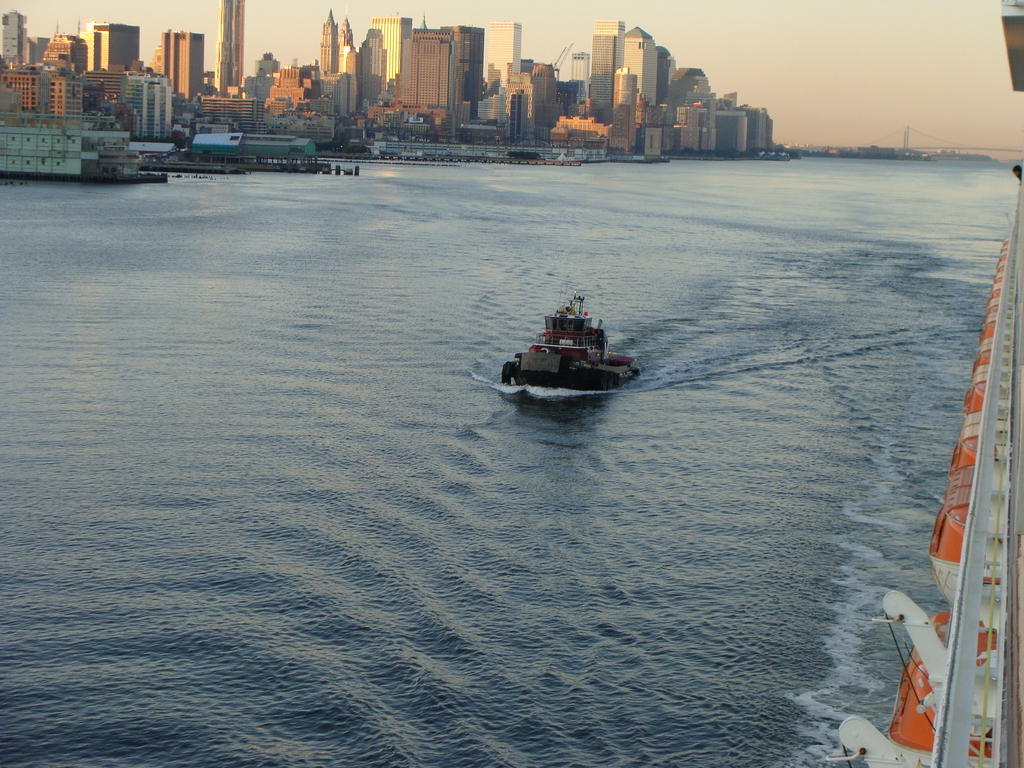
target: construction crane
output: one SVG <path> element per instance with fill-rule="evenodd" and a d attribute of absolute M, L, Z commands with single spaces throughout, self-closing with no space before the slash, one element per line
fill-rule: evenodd
<path fill-rule="evenodd" d="M 560 67 L 566 56 L 571 52 L 574 43 L 571 43 L 563 49 L 553 65 L 555 73 L 556 80 L 560 79 Z"/>

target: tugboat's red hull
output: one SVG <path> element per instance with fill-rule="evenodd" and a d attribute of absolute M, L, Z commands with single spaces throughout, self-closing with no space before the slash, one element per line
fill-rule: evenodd
<path fill-rule="evenodd" d="M 505 364 L 502 370 L 502 383 L 584 391 L 608 391 L 639 375 L 640 369 L 635 364 L 635 359 L 622 356 L 612 356 L 603 364 L 594 364 L 566 355 L 550 352 L 528 352 L 515 354 L 515 360 Z"/>

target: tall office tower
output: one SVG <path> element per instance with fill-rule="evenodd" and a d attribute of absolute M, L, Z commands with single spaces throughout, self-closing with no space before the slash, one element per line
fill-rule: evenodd
<path fill-rule="evenodd" d="M 638 78 L 628 67 L 622 67 L 616 71 L 615 75 L 613 103 L 615 107 L 626 105 L 635 106 L 637 102 Z"/>
<path fill-rule="evenodd" d="M 263 54 L 262 58 L 255 63 L 255 73 L 257 76 L 262 75 L 272 75 L 280 71 L 280 62 L 275 59 L 272 52 L 268 52 Z"/>
<path fill-rule="evenodd" d="M 450 109 L 455 107 L 457 58 L 453 50 L 453 33 L 449 30 L 421 29 L 413 29 L 411 39 L 407 44 L 409 48 L 407 82 L 401 94 L 402 105 Z"/>
<path fill-rule="evenodd" d="M 2 37 L 0 37 L 0 56 L 7 62 L 17 64 L 24 64 L 29 63 L 28 41 L 26 28 L 27 20 L 26 16 L 16 11 L 12 11 L 2 15 Z"/>
<path fill-rule="evenodd" d="M 383 31 L 372 27 L 367 33 L 358 54 L 358 81 L 359 97 L 362 103 L 374 104 L 381 93 L 385 90 L 386 60 Z"/>
<path fill-rule="evenodd" d="M 165 138 L 170 135 L 172 123 L 172 88 L 170 79 L 161 75 L 152 75 L 139 72 L 131 72 L 126 74 L 123 99 L 132 108 L 136 120 L 134 133 L 144 138 Z"/>
<path fill-rule="evenodd" d="M 533 97 L 533 116 L 536 138 L 547 141 L 550 137 L 550 129 L 554 128 L 562 115 L 561 108 L 557 98 L 557 82 L 553 66 L 546 64 L 536 64 L 532 69 L 531 73 Z"/>
<path fill-rule="evenodd" d="M 340 28 L 339 33 L 339 47 L 343 48 L 346 47 L 355 48 L 353 33 L 347 15 L 346 15 Z"/>
<path fill-rule="evenodd" d="M 519 22 L 505 21 L 497 21 L 489 23 L 488 30 L 487 57 L 487 72 L 488 94 L 496 94 L 500 88 L 507 86 L 510 75 L 521 73 L 522 26 Z"/>
<path fill-rule="evenodd" d="M 173 92 L 190 100 L 203 91 L 204 56 L 204 35 L 190 32 L 168 30 L 162 34 L 162 66 L 158 71 L 171 79 Z"/>
<path fill-rule="evenodd" d="M 711 91 L 709 79 L 704 72 L 704 71 L 698 68 L 690 68 L 683 70 L 678 70 L 670 80 L 670 89 L 674 88 L 683 93 L 710 93 Z"/>
<path fill-rule="evenodd" d="M 334 74 L 321 74 L 321 81 L 322 96 L 329 98 L 334 102 L 334 116 L 339 117 L 347 116 L 357 109 L 357 100 L 356 79 L 354 75 L 342 72 Z"/>
<path fill-rule="evenodd" d="M 339 72 L 339 56 L 340 52 L 339 37 L 339 25 L 334 21 L 333 10 L 329 10 L 329 15 L 323 26 L 320 50 L 320 66 L 323 73 L 333 74 Z"/>
<path fill-rule="evenodd" d="M 569 81 L 580 83 L 579 90 L 579 97 L 581 101 L 589 97 L 589 90 L 591 62 L 591 56 L 590 52 L 581 51 L 572 53 L 570 75 Z"/>
<path fill-rule="evenodd" d="M 37 64 L 42 62 L 47 47 L 51 38 L 39 37 L 28 37 L 28 53 L 26 63 L 31 64 Z"/>
<path fill-rule="evenodd" d="M 637 82 L 636 75 L 631 73 L 628 68 L 622 67 L 615 72 L 615 105 L 612 111 L 613 117 L 611 128 L 609 132 L 609 148 L 622 153 L 633 153 L 637 132 Z"/>
<path fill-rule="evenodd" d="M 747 115 L 747 150 L 765 150 L 772 149 L 772 121 L 766 109 L 744 106 L 739 109 Z"/>
<path fill-rule="evenodd" d="M 748 115 L 742 110 L 717 110 L 715 119 L 716 125 L 716 134 L 714 148 L 718 151 L 725 151 L 746 152 L 748 148 Z"/>
<path fill-rule="evenodd" d="M 288 97 L 294 105 L 304 101 L 320 98 L 321 94 L 321 86 L 318 67 L 308 65 L 306 66 L 295 66 L 282 69 L 274 76 L 274 84 L 271 88 L 270 99 Z"/>
<path fill-rule="evenodd" d="M 658 58 L 654 38 L 639 27 L 635 27 L 624 36 L 624 43 L 623 66 L 628 68 L 637 78 L 638 92 L 650 102 L 654 103 L 656 98 Z"/>
<path fill-rule="evenodd" d="M 412 31 L 412 19 L 396 15 L 392 16 L 371 18 L 371 29 L 380 30 L 382 37 L 382 43 L 385 59 L 384 81 L 381 89 L 394 91 L 401 71 L 403 47 L 411 37 Z"/>
<path fill-rule="evenodd" d="M 677 69 L 669 81 L 668 92 L 665 102 L 668 108 L 669 117 L 673 116 L 679 108 L 685 107 L 696 101 L 704 101 L 712 97 L 710 83 L 703 70 L 694 68 Z"/>
<path fill-rule="evenodd" d="M 614 93 L 614 78 L 616 70 L 623 66 L 624 35 L 625 31 L 624 22 L 620 21 L 599 20 L 595 22 L 591 56 L 590 97 L 595 103 L 595 108 L 607 110 L 612 104 Z"/>
<path fill-rule="evenodd" d="M 59 67 L 71 69 L 78 73 L 82 73 L 87 69 L 89 49 L 87 43 L 82 38 L 72 35 L 65 35 L 57 33 L 49 42 L 43 58 L 43 63 L 52 63 Z"/>
<path fill-rule="evenodd" d="M 223 95 L 227 95 L 230 88 L 237 88 L 241 86 L 243 78 L 244 31 L 244 0 L 220 0 L 219 25 L 219 38 L 217 48 L 216 79 L 216 89 Z"/>
<path fill-rule="evenodd" d="M 509 75 L 506 87 L 506 104 L 507 138 L 511 141 L 529 140 L 534 138 L 534 98 L 532 74 L 528 73 L 514 73 Z"/>
<path fill-rule="evenodd" d="M 86 30 L 82 35 L 89 47 L 89 55 L 88 70 L 109 70 L 116 66 L 122 66 L 129 70 L 140 57 L 139 38 L 140 28 L 136 26 L 103 22 L 88 22 Z"/>
<path fill-rule="evenodd" d="M 355 44 L 352 30 L 346 15 L 339 32 L 339 72 L 353 75 L 354 82 L 358 83 L 358 50 Z M 353 96 L 353 112 L 358 101 Z"/>
<path fill-rule="evenodd" d="M 479 118 L 479 105 L 483 88 L 484 46 L 484 28 L 461 26 L 442 27 L 442 29 L 453 33 L 453 48 L 456 58 L 456 91 L 454 104 L 467 104 L 464 120 L 474 120 Z"/>
<path fill-rule="evenodd" d="M 655 100 L 657 104 L 665 104 L 667 99 L 669 83 L 676 69 L 675 60 L 667 49 L 662 46 L 656 46 L 657 58 L 657 72 L 656 95 Z"/>
<path fill-rule="evenodd" d="M 81 115 L 83 111 L 83 78 L 69 72 L 51 73 L 49 87 L 50 113 L 70 116 L 75 115 Z"/>

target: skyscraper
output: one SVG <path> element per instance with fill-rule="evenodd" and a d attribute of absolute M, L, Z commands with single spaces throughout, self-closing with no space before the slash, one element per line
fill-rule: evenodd
<path fill-rule="evenodd" d="M 747 150 L 759 149 L 764 150 L 773 149 L 772 132 L 772 121 L 766 109 L 744 106 L 739 109 L 747 115 Z"/>
<path fill-rule="evenodd" d="M 658 58 L 654 38 L 639 27 L 635 27 L 624 35 L 624 43 L 623 66 L 628 68 L 632 74 L 636 74 L 638 92 L 650 102 L 656 103 L 657 83 L 657 68 Z"/>
<path fill-rule="evenodd" d="M 170 78 L 172 84 L 173 92 L 190 99 L 201 93 L 203 88 L 204 58 L 204 35 L 190 32 L 168 30 L 162 34 L 162 65 L 159 71 Z"/>
<path fill-rule="evenodd" d="M 583 51 L 573 52 L 572 57 L 570 75 L 570 81 L 574 81 L 582 84 L 580 88 L 581 98 L 584 99 L 589 97 L 589 87 L 591 72 L 591 53 Z"/>
<path fill-rule="evenodd" d="M 623 66 L 624 36 L 625 31 L 624 22 L 620 21 L 599 20 L 595 22 L 591 56 L 590 96 L 598 109 L 611 107 L 614 93 L 614 77 L 616 70 Z"/>
<path fill-rule="evenodd" d="M 169 78 L 159 75 L 151 75 L 139 72 L 132 72 L 126 74 L 123 99 L 134 110 L 135 122 L 134 134 L 147 138 L 164 138 L 170 135 L 172 120 L 172 86 Z"/>
<path fill-rule="evenodd" d="M 709 80 L 703 70 L 696 68 L 678 69 L 673 75 L 669 83 L 666 100 L 670 116 L 679 108 L 684 107 L 693 102 L 706 100 L 712 96 Z"/>
<path fill-rule="evenodd" d="M 535 138 L 548 141 L 550 129 L 554 128 L 562 114 L 560 105 L 557 100 L 557 82 L 554 68 L 548 64 L 536 64 L 531 72 L 533 103 L 533 117 L 535 133 Z"/>
<path fill-rule="evenodd" d="M 464 103 L 468 105 L 464 119 L 473 120 L 479 118 L 479 103 L 482 95 L 484 60 L 484 28 L 469 26 L 456 26 L 452 27 L 442 27 L 442 30 L 451 31 L 453 36 L 452 44 L 456 60 L 456 90 L 454 104 L 459 105 Z"/>
<path fill-rule="evenodd" d="M 320 66 L 322 72 L 331 74 L 339 72 L 339 56 L 340 52 L 339 37 L 339 27 L 333 16 L 333 10 L 331 9 L 328 17 L 323 26 L 320 50 Z"/>
<path fill-rule="evenodd" d="M 384 89 L 386 68 L 386 53 L 384 49 L 384 37 L 381 29 L 369 28 L 358 55 L 358 83 L 359 97 L 362 103 L 373 104 Z"/>
<path fill-rule="evenodd" d="M 666 103 L 669 83 L 676 69 L 675 60 L 667 49 L 662 46 L 656 46 L 657 58 L 657 71 L 656 94 L 655 103 L 660 104 Z"/>
<path fill-rule="evenodd" d="M 509 75 L 508 82 L 504 89 L 506 93 L 506 104 L 507 138 L 511 141 L 534 139 L 534 99 L 532 73 L 514 73 Z"/>
<path fill-rule="evenodd" d="M 51 38 L 43 58 L 43 63 L 51 63 L 63 68 L 72 69 L 79 74 L 87 70 L 89 54 L 88 44 L 81 38 L 74 35 L 65 35 L 57 33 Z"/>
<path fill-rule="evenodd" d="M 15 10 L 2 15 L 2 37 L 0 37 L 0 56 L 8 62 L 19 64 L 28 63 L 28 41 L 26 27 L 27 17 Z"/>
<path fill-rule="evenodd" d="M 348 47 L 355 48 L 353 33 L 347 15 L 346 15 L 340 28 L 339 35 L 339 45 L 341 48 Z"/>
<path fill-rule="evenodd" d="M 401 70 L 404 43 L 411 38 L 412 30 L 412 19 L 397 15 L 382 17 L 371 17 L 371 28 L 381 31 L 385 63 L 384 82 L 381 88 L 393 91 Z"/>
<path fill-rule="evenodd" d="M 280 71 L 280 62 L 275 59 L 272 52 L 268 52 L 263 54 L 262 58 L 255 63 L 255 73 L 257 76 L 262 75 L 272 75 Z"/>
<path fill-rule="evenodd" d="M 26 63 L 31 64 L 41 63 L 45 54 L 46 49 L 50 41 L 50 38 L 42 37 L 28 37 L 28 51 Z"/>
<path fill-rule="evenodd" d="M 627 67 L 622 67 L 616 71 L 614 85 L 614 106 L 617 107 L 625 105 L 635 107 L 637 103 L 638 79 L 636 75 Z"/>
<path fill-rule="evenodd" d="M 89 58 L 87 69 L 94 70 L 109 70 L 115 66 L 130 68 L 140 57 L 139 39 L 140 27 L 106 22 L 88 22 L 86 29 L 82 36 L 89 48 Z"/>
<path fill-rule="evenodd" d="M 401 96 L 403 105 L 413 105 L 422 107 L 452 109 L 455 103 L 457 58 L 453 50 L 453 33 L 449 30 L 421 29 L 413 29 L 409 45 L 407 85 L 403 89 Z"/>
<path fill-rule="evenodd" d="M 609 147 L 621 153 L 632 153 L 636 139 L 637 85 L 637 77 L 626 66 L 617 70 L 614 77 L 614 105 L 612 126 L 609 136 Z"/>
<path fill-rule="evenodd" d="M 518 22 L 506 21 L 496 21 L 490 23 L 488 27 L 487 58 L 487 69 L 488 95 L 497 93 L 498 89 L 507 86 L 509 75 L 521 73 L 521 65 L 522 25 Z"/>
<path fill-rule="evenodd" d="M 354 77 L 358 72 L 358 50 L 354 43 L 353 33 L 347 17 L 346 16 L 340 28 L 339 35 L 339 72 L 352 74 Z"/>
<path fill-rule="evenodd" d="M 334 74 L 321 74 L 321 83 L 322 95 L 332 100 L 334 107 L 334 115 L 338 117 L 349 116 L 357 107 L 357 98 L 356 77 L 350 73 L 342 72 Z"/>
<path fill-rule="evenodd" d="M 244 0 L 220 0 L 219 27 L 219 37 L 217 49 L 216 78 L 216 89 L 222 94 L 227 95 L 229 88 L 238 88 L 242 85 L 243 73 L 244 31 Z"/>

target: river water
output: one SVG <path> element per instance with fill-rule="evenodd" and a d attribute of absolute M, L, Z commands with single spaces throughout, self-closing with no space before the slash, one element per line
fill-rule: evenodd
<path fill-rule="evenodd" d="M 701 768 L 815 766 L 832 747 L 837 719 L 856 712 L 886 726 L 900 669 L 888 632 L 870 623 L 886 590 L 898 586 L 930 609 L 942 606 L 927 576 L 927 542 L 956 435 L 984 306 L 1017 185 L 1005 165 L 806 160 L 569 168 L 364 166 L 360 178 L 263 175 L 116 188 L 31 183 L 0 188 L 0 550 L 2 561 L 0 763 L 6 766 L 514 766 L 697 766 Z M 596 395 L 521 390 L 498 383 L 501 364 L 529 344 L 542 319 L 577 289 L 609 332 L 613 351 L 638 356 L 644 374 L 618 392 Z"/>

